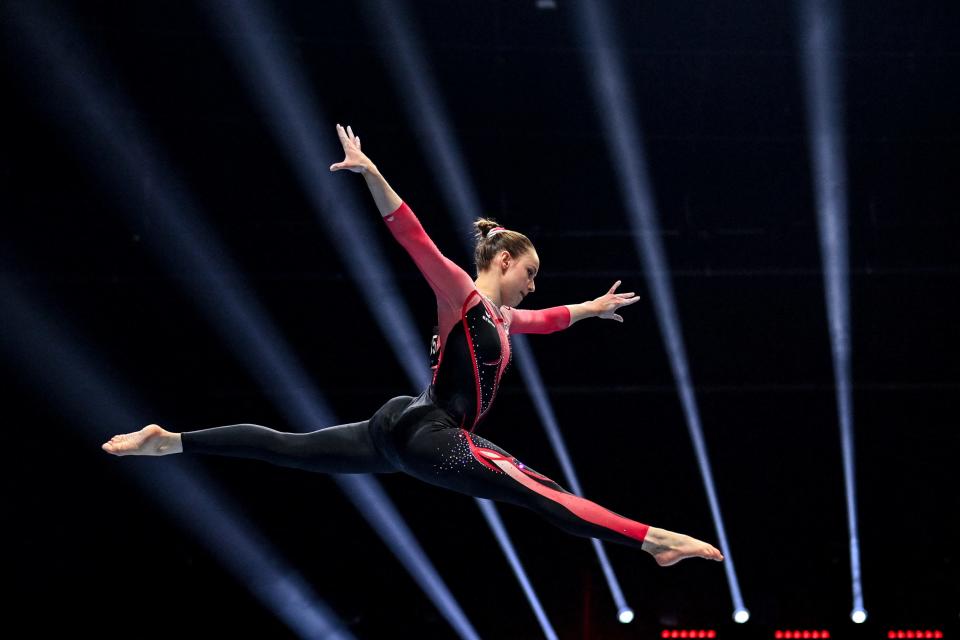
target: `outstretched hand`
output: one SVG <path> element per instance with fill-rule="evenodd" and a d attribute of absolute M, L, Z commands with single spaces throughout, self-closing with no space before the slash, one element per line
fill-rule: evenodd
<path fill-rule="evenodd" d="M 618 308 L 636 303 L 641 299 L 633 292 L 615 294 L 616 289 L 620 286 L 621 281 L 617 280 L 613 285 L 608 292 L 592 301 L 597 313 L 597 317 L 602 318 L 615 320 L 619 322 L 623 322 L 623 318 L 616 312 Z"/>
<path fill-rule="evenodd" d="M 340 141 L 343 147 L 345 154 L 345 159 L 341 162 L 330 165 L 330 172 L 346 169 L 356 173 L 364 173 L 373 166 L 369 159 L 361 150 L 361 144 L 359 136 L 355 136 L 349 124 L 346 129 L 337 123 L 336 127 Z"/>

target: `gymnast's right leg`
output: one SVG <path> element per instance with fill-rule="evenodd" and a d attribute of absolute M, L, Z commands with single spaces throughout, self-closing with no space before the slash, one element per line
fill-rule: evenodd
<path fill-rule="evenodd" d="M 376 450 L 369 433 L 367 421 L 330 427 L 309 433 L 288 433 L 253 424 L 240 424 L 180 433 L 170 432 L 153 423 L 136 432 L 115 436 L 101 446 L 104 450 L 115 455 L 168 455 L 178 453 L 200 453 L 258 459 L 277 465 L 324 473 L 380 473 L 396 471 L 391 464 Z"/>

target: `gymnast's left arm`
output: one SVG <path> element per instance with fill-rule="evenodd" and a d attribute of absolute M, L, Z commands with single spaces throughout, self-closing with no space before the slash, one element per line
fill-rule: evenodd
<path fill-rule="evenodd" d="M 595 317 L 614 320 L 622 323 L 624 318 L 616 312 L 620 307 L 627 306 L 638 302 L 640 298 L 634 292 L 616 293 L 616 289 L 620 286 L 621 281 L 617 280 L 607 293 L 593 300 L 578 304 L 565 305 L 570 313 L 570 325 L 584 318 Z"/>
<path fill-rule="evenodd" d="M 623 318 L 615 311 L 621 307 L 636 303 L 640 299 L 634 292 L 616 293 L 616 289 L 622 283 L 618 280 L 606 294 L 587 302 L 536 310 L 519 309 L 506 307 L 510 317 L 510 333 L 549 333 L 565 329 L 581 319 L 592 317 L 605 318 L 623 322 Z"/>

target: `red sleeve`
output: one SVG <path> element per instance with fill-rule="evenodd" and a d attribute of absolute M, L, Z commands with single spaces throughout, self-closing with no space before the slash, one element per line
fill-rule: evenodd
<path fill-rule="evenodd" d="M 564 305 L 550 308 L 537 310 L 518 309 L 507 307 L 503 307 L 508 313 L 510 317 L 510 332 L 519 334 L 530 333 L 544 334 L 562 330 L 569 327 L 571 318 L 569 309 Z"/>
<path fill-rule="evenodd" d="M 398 209 L 383 218 L 393 236 L 407 251 L 438 297 L 444 299 L 450 304 L 458 308 L 474 288 L 473 281 L 466 272 L 443 255 L 429 237 L 408 205 L 404 201 Z"/>

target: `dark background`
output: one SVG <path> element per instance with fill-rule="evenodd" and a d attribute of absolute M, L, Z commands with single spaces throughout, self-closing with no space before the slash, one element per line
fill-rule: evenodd
<path fill-rule="evenodd" d="M 722 566 L 693 560 L 665 570 L 635 549 L 606 545 L 636 620 L 621 626 L 591 546 L 514 507 L 500 511 L 553 626 L 562 638 L 651 638 L 663 627 L 720 629 L 721 637 L 771 637 L 774 628 L 830 628 L 836 637 L 884 637 L 890 627 L 956 629 L 960 600 L 958 496 L 958 198 L 960 10 L 953 2 L 855 2 L 843 6 L 839 55 L 848 178 L 853 399 L 863 583 L 869 622 L 855 631 L 851 621 L 849 549 L 839 432 L 816 221 L 794 4 L 774 2 L 678 3 L 610 2 L 640 121 L 685 343 L 720 503 L 751 624 L 736 627 Z M 138 424 L 106 424 L 71 412 L 6 353 L 2 371 L 10 493 L 15 618 L 42 632 L 94 630 L 99 637 L 234 635 L 285 637 L 292 633 L 186 532 L 131 483 L 123 465 L 163 465 L 163 460 L 108 457 L 95 443 L 154 421 L 176 431 L 247 421 L 289 430 L 276 406 L 287 392 L 261 387 L 182 287 L 196 273 L 170 273 L 150 246 L 164 241 L 149 201 L 152 186 L 116 167 L 127 190 L 110 189 L 73 133 L 87 126 L 74 109 L 41 88 L 52 72 L 22 35 L 22 3 L 3 11 L 2 275 L 138 395 Z M 541 11 L 532 0 L 407 3 L 484 213 L 531 236 L 543 261 L 532 309 L 597 297 L 618 277 L 644 301 L 624 311 L 625 324 L 587 320 L 563 333 L 529 339 L 587 496 L 620 513 L 715 542 L 716 536 L 684 418 L 595 108 L 566 1 Z M 110 89 L 129 96 L 133 111 L 110 116 L 142 126 L 154 138 L 333 409 L 346 421 L 364 420 L 389 397 L 413 391 L 332 246 L 342 240 L 321 226 L 286 157 L 224 49 L 225 34 L 196 3 L 85 2 L 55 7 L 51 19 L 97 53 Z M 329 478 L 244 460 L 204 458 L 199 462 L 360 638 L 453 636 L 453 631 Z M 366 150 L 448 256 L 469 266 L 436 182 L 443 174 L 415 140 L 431 122 L 411 122 L 375 43 L 382 36 L 354 2 L 276 2 L 279 31 L 329 118 L 320 131 L 335 143 L 334 122 L 354 125 Z M 380 479 L 479 633 L 488 638 L 539 638 L 537 621 L 473 501 L 395 474 Z M 550 477 L 563 477 L 519 375 L 512 370 L 481 433 Z M 386 231 L 378 228 L 379 250 L 396 275 L 426 344 L 436 315 L 431 291 Z M 316 180 L 347 183 L 364 206 L 353 213 L 380 222 L 360 176 L 322 173 Z"/>

